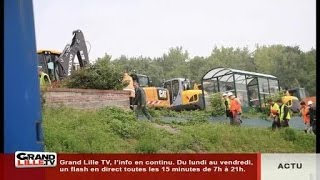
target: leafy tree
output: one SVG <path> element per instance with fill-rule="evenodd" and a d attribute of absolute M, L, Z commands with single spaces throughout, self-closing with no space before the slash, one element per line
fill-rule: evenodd
<path fill-rule="evenodd" d="M 253 54 L 255 63 L 257 67 L 257 71 L 262 73 L 274 75 L 276 76 L 277 70 L 274 68 L 276 67 L 280 64 L 278 63 L 281 62 L 283 58 L 283 54 L 284 48 L 282 45 L 274 45 L 270 46 L 257 46 L 256 49 Z"/>
<path fill-rule="evenodd" d="M 303 54 L 301 61 L 298 62 L 299 71 L 302 72 L 300 73 L 302 74 L 297 77 L 302 87 L 303 86 L 306 90 L 307 94 L 310 96 L 315 96 L 316 94 L 316 51 L 315 49 L 311 49 L 311 50 Z"/>
<path fill-rule="evenodd" d="M 119 69 L 122 73 L 126 71 L 147 75 L 151 78 L 155 86 L 160 86 L 163 80 L 179 77 L 189 78 L 192 81 L 200 83 L 202 76 L 207 72 L 213 68 L 222 67 L 238 69 L 274 75 L 279 79 L 281 88 L 285 88 L 304 87 L 308 95 L 315 95 L 316 89 L 315 84 L 316 74 L 316 70 L 315 66 L 316 62 L 316 52 L 314 48 L 307 52 L 302 52 L 298 46 L 286 46 L 278 44 L 267 46 L 263 45 L 261 46 L 257 45 L 255 51 L 250 52 L 247 47 L 243 48 L 223 47 L 214 47 L 211 53 L 208 57 L 202 57 L 196 56 L 192 58 L 189 57 L 189 53 L 181 47 L 171 47 L 168 52 L 164 53 L 162 57 L 156 57 L 152 58 L 148 57 L 126 57 L 124 55 L 117 59 L 110 61 L 111 57 L 107 53 L 103 59 L 104 59 Z"/>
<path fill-rule="evenodd" d="M 187 63 L 189 71 L 189 79 L 190 79 L 198 83 L 202 82 L 201 81 L 201 79 L 206 72 L 210 70 L 210 69 L 207 64 L 208 64 L 206 59 L 203 57 L 196 56 L 188 62 Z"/>
<path fill-rule="evenodd" d="M 298 46 L 293 47 L 289 46 L 277 45 L 270 46 L 264 46 L 260 47 L 258 46 L 254 53 L 254 60 L 257 67 L 257 71 L 263 73 L 270 74 L 275 76 L 279 79 L 281 87 L 286 88 L 304 87 L 309 95 L 315 95 L 315 77 L 316 73 L 315 62 L 315 50 L 312 50 L 306 53 L 302 52 Z"/>
<path fill-rule="evenodd" d="M 210 56 L 208 57 L 209 65 L 211 68 L 222 67 L 238 69 L 250 71 L 255 71 L 255 63 L 247 47 L 242 49 L 238 48 L 234 49 L 233 47 L 229 47 L 227 48 L 222 46 L 221 48 L 215 47 L 212 52 Z"/>
<path fill-rule="evenodd" d="M 178 47 L 174 48 L 170 48 L 168 54 L 164 54 L 163 57 L 161 64 L 162 70 L 163 68 L 164 78 L 169 79 L 177 77 L 187 77 L 188 75 L 188 70 L 189 70 L 186 64 L 187 61 L 189 57 L 189 53 L 187 51 L 183 51 L 183 48 L 181 47 Z"/>

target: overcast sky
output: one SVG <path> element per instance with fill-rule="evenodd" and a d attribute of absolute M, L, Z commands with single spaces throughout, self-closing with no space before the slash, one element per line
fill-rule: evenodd
<path fill-rule="evenodd" d="M 83 31 L 86 41 L 89 41 L 91 48 L 89 56 L 92 61 L 106 53 L 112 55 L 113 59 L 125 55 L 130 57 L 139 56 L 160 57 L 172 47 L 181 46 L 189 52 L 190 56 L 209 56 L 214 46 L 237 47 L 248 47 L 253 51 L 256 44 L 263 45 L 280 44 L 300 47 L 303 51 L 307 51 L 316 46 L 316 0 L 214 0 L 33 0 L 37 49 L 50 49 L 62 51 L 66 44 L 71 42 L 73 30 L 79 29 Z"/>

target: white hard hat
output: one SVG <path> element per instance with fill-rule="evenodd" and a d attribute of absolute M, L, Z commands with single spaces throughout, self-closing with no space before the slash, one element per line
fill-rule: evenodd
<path fill-rule="evenodd" d="M 310 99 L 307 104 L 310 105 L 314 104 L 313 103 Z"/>
<path fill-rule="evenodd" d="M 227 94 L 227 93 L 223 93 L 223 97 L 228 95 Z"/>
<path fill-rule="evenodd" d="M 227 94 L 228 96 L 232 96 L 234 94 L 232 92 L 228 92 Z"/>

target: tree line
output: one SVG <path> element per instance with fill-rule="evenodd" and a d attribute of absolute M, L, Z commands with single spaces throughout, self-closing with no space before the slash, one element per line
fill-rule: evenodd
<path fill-rule="evenodd" d="M 210 55 L 206 57 L 201 56 L 197 56 L 190 58 L 188 51 L 183 49 L 183 47 L 174 47 L 170 49 L 160 57 L 154 57 L 154 58 L 139 56 L 141 57 L 129 57 L 122 55 L 122 56 L 111 61 L 111 56 L 106 53 L 104 57 L 96 59 L 99 61 L 106 61 L 117 68 L 120 72 L 135 72 L 140 74 L 144 74 L 150 77 L 154 85 L 160 86 L 164 79 L 165 80 L 177 77 L 187 78 L 194 82 L 200 83 L 202 76 L 211 69 L 219 67 L 231 68 L 267 74 L 274 75 L 279 79 L 280 85 L 283 88 L 304 87 L 308 96 L 314 96 L 316 93 L 316 50 L 312 48 L 311 50 L 304 52 L 297 46 L 272 45 L 268 46 L 265 45 L 261 46 L 257 45 L 254 51 L 251 53 L 247 47 L 242 48 L 224 47 L 214 47 Z"/>

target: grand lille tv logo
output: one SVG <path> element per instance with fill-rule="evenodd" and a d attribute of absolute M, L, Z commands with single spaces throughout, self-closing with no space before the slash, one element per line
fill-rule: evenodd
<path fill-rule="evenodd" d="M 57 154 L 52 152 L 40 152 L 16 151 L 15 154 L 15 166 L 18 168 L 26 168 L 45 167 L 55 167 L 57 164 Z"/>

